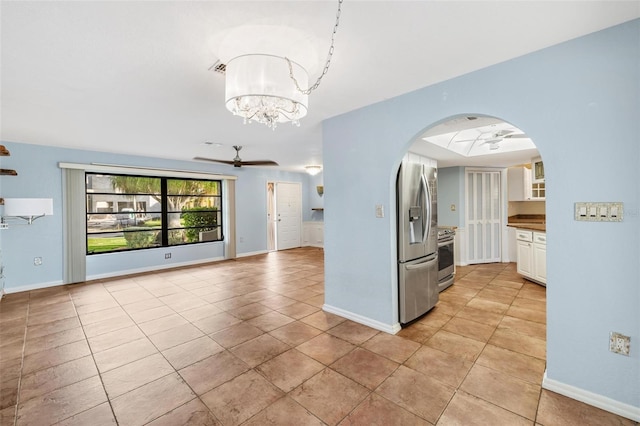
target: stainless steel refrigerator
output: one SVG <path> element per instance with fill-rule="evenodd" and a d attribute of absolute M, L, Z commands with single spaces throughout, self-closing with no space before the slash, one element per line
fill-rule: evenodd
<path fill-rule="evenodd" d="M 399 319 L 401 324 L 406 324 L 421 316 L 435 306 L 439 298 L 438 283 L 437 211 L 437 165 L 435 161 L 409 152 L 402 161 L 397 180 L 397 213 L 399 300 Z"/>

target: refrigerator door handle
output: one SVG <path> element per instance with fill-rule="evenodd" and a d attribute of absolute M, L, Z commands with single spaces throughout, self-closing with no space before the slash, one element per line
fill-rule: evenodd
<path fill-rule="evenodd" d="M 416 264 L 410 264 L 404 266 L 408 270 L 413 270 L 430 267 L 435 263 L 438 261 L 437 256 L 432 256 L 434 257 L 431 257 L 427 260 L 423 262 Z"/>
<path fill-rule="evenodd" d="M 432 216 L 431 207 L 431 195 L 429 191 L 429 187 L 426 180 L 426 179 L 423 173 L 421 176 L 421 183 L 422 191 L 424 195 L 423 205 L 424 213 L 422 219 L 423 221 L 422 232 L 423 230 L 422 241 L 425 244 L 430 233 L 431 221 Z"/>

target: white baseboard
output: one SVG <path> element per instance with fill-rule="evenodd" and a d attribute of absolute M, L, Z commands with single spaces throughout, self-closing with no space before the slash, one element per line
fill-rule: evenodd
<path fill-rule="evenodd" d="M 545 371 L 542 384 L 543 388 L 585 403 L 604 410 L 638 422 L 640 422 L 640 407 L 634 406 L 620 402 L 604 396 L 597 394 L 551 379 L 547 378 L 547 372 Z"/>
<path fill-rule="evenodd" d="M 269 253 L 269 251 L 267 250 L 260 250 L 258 251 L 241 253 L 237 253 L 236 256 L 236 258 L 248 257 L 253 256 L 265 254 Z"/>
<path fill-rule="evenodd" d="M 348 311 L 330 305 L 324 304 L 322 309 L 327 312 L 338 315 L 353 321 L 390 334 L 395 334 L 400 331 L 401 328 L 399 323 L 393 324 L 391 325 L 377 321 L 367 317 Z"/>
<path fill-rule="evenodd" d="M 53 281 L 51 282 L 30 284 L 16 287 L 5 287 L 5 294 L 17 293 L 27 291 L 37 290 L 52 287 L 59 286 L 65 284 L 61 281 Z"/>
<path fill-rule="evenodd" d="M 101 279 L 113 278 L 121 276 L 131 275 L 169 269 L 193 266 L 224 260 L 224 257 L 213 257 L 215 258 L 204 259 L 192 261 L 180 262 L 163 265 L 155 265 L 147 267 L 124 270 L 117 271 L 100 274 L 88 275 L 85 280 L 89 281 Z"/>
<path fill-rule="evenodd" d="M 175 263 L 166 265 L 155 265 L 151 267 L 140 268 L 117 271 L 103 274 L 95 274 L 86 277 L 86 281 L 90 281 L 102 279 L 115 278 L 122 276 L 131 275 L 149 272 L 153 272 L 161 270 L 170 269 L 209 263 L 224 260 L 224 258 L 222 257 L 209 258 L 211 259 Z M 37 283 L 15 287 L 5 287 L 4 292 L 7 294 L 35 290 L 67 284 L 62 281 L 51 281 L 53 282 Z"/>

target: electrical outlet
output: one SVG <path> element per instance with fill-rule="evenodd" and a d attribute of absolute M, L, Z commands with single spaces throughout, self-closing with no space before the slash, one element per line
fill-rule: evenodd
<path fill-rule="evenodd" d="M 630 351 L 630 337 L 621 334 L 616 332 L 610 332 L 610 351 L 614 353 L 618 353 L 629 357 Z"/>
<path fill-rule="evenodd" d="M 165 259 L 170 259 L 171 257 L 171 253 L 165 253 Z"/>
<path fill-rule="evenodd" d="M 450 210 L 453 212 L 457 211 L 456 210 L 456 206 L 455 204 L 451 204 L 450 206 Z"/>
<path fill-rule="evenodd" d="M 34 257 L 34 262 L 33 260 L 34 266 L 38 266 L 42 265 L 42 257 Z"/>
<path fill-rule="evenodd" d="M 384 218 L 384 206 L 380 204 L 376 204 L 378 205 L 375 205 L 375 217 L 378 218 Z"/>

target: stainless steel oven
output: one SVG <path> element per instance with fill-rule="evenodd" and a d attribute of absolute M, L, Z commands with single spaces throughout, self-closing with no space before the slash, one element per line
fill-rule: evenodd
<path fill-rule="evenodd" d="M 438 285 L 439 291 L 446 289 L 454 283 L 455 276 L 454 257 L 454 243 L 455 231 L 448 228 L 438 230 Z"/>

